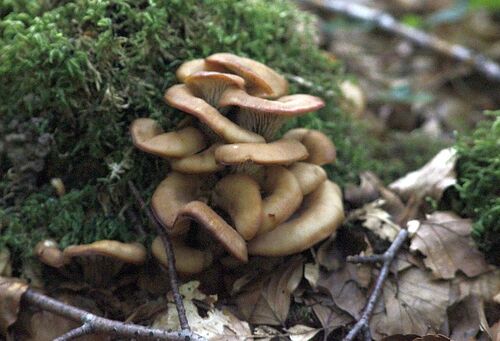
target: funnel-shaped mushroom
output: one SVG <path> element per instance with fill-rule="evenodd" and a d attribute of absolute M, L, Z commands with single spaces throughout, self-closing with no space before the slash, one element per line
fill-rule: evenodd
<path fill-rule="evenodd" d="M 207 268 L 212 264 L 212 253 L 209 251 L 202 251 L 188 246 L 181 241 L 173 238 L 172 245 L 176 262 L 175 263 L 176 270 L 183 275 L 189 276 L 201 272 Z M 165 247 L 160 237 L 156 237 L 153 242 L 151 247 L 153 256 L 165 267 L 168 268 L 168 259 L 166 254 Z"/>
<path fill-rule="evenodd" d="M 215 186 L 213 200 L 215 204 L 227 212 L 231 216 L 234 226 L 239 233 L 245 240 L 249 240 L 253 238 L 257 232 L 262 221 L 262 200 L 258 183 L 253 178 L 248 175 L 242 174 L 230 174 L 221 179 Z"/>
<path fill-rule="evenodd" d="M 171 172 L 167 176 L 159 185 L 156 189 L 152 197 L 151 203 L 154 214 L 158 219 L 172 234 L 176 235 L 184 233 L 189 227 L 189 221 L 180 219 L 177 219 L 178 213 L 182 207 L 192 201 L 197 199 L 199 194 L 202 180 L 199 176 L 187 175 L 175 172 Z"/>
<path fill-rule="evenodd" d="M 323 107 L 324 103 L 320 98 L 308 95 L 300 94 L 282 97 L 276 100 L 269 100 L 252 96 L 240 89 L 234 87 L 224 92 L 218 104 L 220 107 L 233 106 L 239 107 L 239 111 L 237 117 L 237 121 L 239 125 L 262 136 L 267 140 L 271 140 L 287 118 L 302 115 L 309 112 L 317 110 Z"/>
<path fill-rule="evenodd" d="M 304 162 L 297 162 L 292 165 L 288 168 L 293 174 L 297 179 L 303 195 L 306 195 L 312 192 L 322 183 L 327 179 L 327 174 L 323 168 L 315 164 Z"/>
<path fill-rule="evenodd" d="M 336 150 L 333 143 L 326 135 L 319 131 L 302 128 L 297 128 L 289 131 L 283 136 L 284 138 L 293 139 L 301 142 L 306 148 L 309 153 L 309 158 L 304 161 L 318 165 L 328 164 L 335 161 L 336 157 Z"/>
<path fill-rule="evenodd" d="M 64 259 L 63 252 L 59 248 L 58 244 L 53 240 L 43 240 L 38 243 L 35 247 L 34 253 L 41 262 L 45 264 L 55 268 L 61 268 L 64 264 Z"/>
<path fill-rule="evenodd" d="M 248 258 L 247 247 L 244 239 L 214 211 L 205 203 L 198 201 L 193 201 L 183 207 L 179 212 L 179 219 L 185 218 L 189 218 L 197 222 L 199 226 L 211 234 L 216 240 L 220 242 L 225 249 L 233 256 L 237 259 L 243 262 L 247 262 Z"/>
<path fill-rule="evenodd" d="M 185 83 L 195 96 L 200 97 L 213 107 L 218 107 L 218 105 L 220 98 L 225 91 L 230 88 L 235 88 L 244 89 L 245 81 L 240 77 L 235 75 L 224 73 L 208 71 L 200 71 L 191 75 L 185 79 Z"/>
<path fill-rule="evenodd" d="M 240 76 L 247 82 L 247 91 L 252 95 L 262 97 L 276 98 L 287 94 L 288 90 L 288 83 L 285 78 L 270 68 L 261 63 L 248 58 L 241 57 L 228 53 L 217 53 L 206 58 L 205 61 L 206 65 L 211 68 L 218 67 L 223 67 Z"/>
<path fill-rule="evenodd" d="M 186 127 L 178 131 L 165 133 L 155 120 L 146 118 L 138 118 L 132 123 L 130 130 L 133 142 L 136 147 L 144 151 L 164 158 L 179 157 L 183 157 L 191 155 L 201 150 L 206 147 L 205 137 L 201 131 L 193 127 Z"/>
<path fill-rule="evenodd" d="M 295 212 L 302 202 L 303 196 L 298 181 L 290 171 L 283 167 L 279 166 L 266 168 L 266 176 L 263 187 L 265 191 L 268 195 L 263 199 L 263 210 L 264 212 L 262 224 L 259 229 L 258 234 L 262 234 L 268 232 L 287 219 Z"/>
<path fill-rule="evenodd" d="M 181 82 L 185 82 L 186 79 L 191 75 L 197 72 L 204 71 L 208 71 L 225 72 L 226 68 L 213 65 L 210 66 L 206 64 L 204 59 L 196 59 L 189 61 L 185 62 L 177 69 L 176 74 L 177 79 Z"/>
<path fill-rule="evenodd" d="M 215 108 L 202 99 L 196 97 L 187 86 L 183 84 L 179 84 L 171 87 L 167 90 L 164 97 L 167 103 L 172 106 L 195 117 L 212 130 L 216 134 L 229 143 L 233 143 L 264 142 L 263 137 L 240 127 L 223 115 Z"/>
<path fill-rule="evenodd" d="M 278 226 L 271 231 L 261 235 L 259 235 L 248 244 L 248 250 L 250 255 L 273 256 L 285 256 L 303 251 L 331 235 L 341 224 L 344 218 L 344 215 L 340 188 L 334 183 L 327 180 L 320 185 L 319 188 L 305 198 L 303 206 L 296 217 Z"/>
<path fill-rule="evenodd" d="M 125 264 L 139 265 L 145 262 L 147 253 L 144 247 L 137 243 L 124 243 L 112 240 L 102 240 L 89 244 L 68 246 L 63 252 L 64 263 L 68 264 L 75 260 L 81 265 L 84 278 L 86 281 L 96 286 L 104 286 L 118 273 Z"/>
<path fill-rule="evenodd" d="M 213 145 L 201 152 L 184 158 L 170 160 L 170 164 L 173 170 L 181 173 L 188 174 L 195 174 L 210 173 L 222 170 L 225 166 L 217 163 L 215 159 L 215 149 L 223 144 L 217 143 L 213 144 Z"/>
<path fill-rule="evenodd" d="M 271 143 L 244 143 L 228 144 L 218 147 L 215 152 L 215 157 L 218 162 L 229 165 L 239 165 L 247 162 L 251 162 L 260 165 L 288 165 L 297 161 L 306 159 L 308 155 L 306 148 L 298 141 L 290 139 L 281 139 Z"/>

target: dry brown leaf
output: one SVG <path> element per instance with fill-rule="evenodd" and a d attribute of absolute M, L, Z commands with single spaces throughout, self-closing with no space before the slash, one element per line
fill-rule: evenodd
<path fill-rule="evenodd" d="M 19 310 L 21 298 L 24 293 L 28 288 L 27 284 L 16 278 L 0 277 L 0 333 L 6 336 L 9 326 L 16 322 Z"/>
<path fill-rule="evenodd" d="M 321 324 L 324 330 L 325 338 L 333 331 L 338 328 L 346 325 L 350 323 L 354 320 L 350 315 L 342 311 L 334 306 L 327 306 L 316 303 L 309 301 L 308 304 L 311 304 L 313 311 Z"/>
<path fill-rule="evenodd" d="M 414 267 L 400 273 L 396 284 L 390 278 L 386 282 L 383 289 L 383 303 L 381 300 L 380 305 L 383 305 L 383 309 L 379 306 L 371 321 L 370 326 L 373 337 L 378 340 L 385 336 L 399 334 L 410 334 L 425 335 L 431 332 L 437 332 L 445 319 L 446 315 L 446 310 L 449 305 L 450 297 L 450 284 L 445 281 L 437 281 L 432 279 L 430 274 Z"/>
<path fill-rule="evenodd" d="M 492 326 L 491 326 L 492 340 L 500 340 L 500 321 L 498 321 Z"/>
<path fill-rule="evenodd" d="M 287 318 L 291 302 L 291 295 L 298 286 L 303 276 L 303 261 L 302 257 L 298 256 L 293 258 L 268 277 L 255 283 L 245 291 L 237 297 L 236 301 L 239 311 L 244 317 L 246 321 L 255 324 L 282 325 Z"/>
<path fill-rule="evenodd" d="M 418 170 L 410 173 L 390 184 L 389 188 L 399 194 L 405 201 L 413 195 L 422 198 L 429 196 L 436 200 L 440 200 L 445 189 L 456 183 L 455 165 L 456 161 L 456 150 L 453 148 L 442 149 L 433 159 L 431 159 L 428 163 Z"/>
<path fill-rule="evenodd" d="M 450 338 L 454 341 L 467 341 L 476 336 L 480 328 L 481 310 L 483 310 L 483 305 L 481 299 L 476 296 L 469 296 L 459 303 L 455 305 L 449 310 L 448 315 L 449 325 L 451 332 Z"/>
<path fill-rule="evenodd" d="M 417 250 L 427 257 L 424 260 L 425 265 L 432 270 L 434 276 L 438 278 L 449 279 L 454 278 L 457 270 L 463 271 L 467 276 L 472 277 L 477 276 L 489 270 L 488 265 L 483 256 L 476 248 L 470 235 L 472 224 L 471 220 L 461 218 L 453 212 L 435 212 L 428 216 L 426 221 L 423 221 L 413 237 L 410 248 L 413 252 Z"/>
<path fill-rule="evenodd" d="M 298 324 L 286 330 L 289 334 L 289 338 L 293 341 L 308 341 L 313 339 L 316 334 L 320 331 L 320 329 L 314 328 L 307 326 Z"/>
<path fill-rule="evenodd" d="M 398 225 L 393 222 L 390 214 L 380 207 L 384 204 L 384 200 L 379 200 L 365 205 L 362 209 L 365 212 L 358 218 L 363 221 L 362 225 L 368 229 L 373 232 L 382 239 L 392 242 L 395 238 L 401 229 Z"/>
<path fill-rule="evenodd" d="M 500 269 L 495 269 L 497 270 L 491 271 L 474 278 L 468 278 L 463 275 L 458 275 L 452 282 L 452 286 L 451 299 L 452 303 L 461 301 L 468 296 L 475 295 L 485 301 L 494 301 L 495 296 L 500 290 Z"/>
<path fill-rule="evenodd" d="M 316 264 L 310 263 L 306 263 L 304 267 L 304 277 L 308 282 L 313 289 L 315 289 L 320 276 L 320 271 L 319 264 L 315 263 Z"/>
<path fill-rule="evenodd" d="M 408 335 L 394 335 L 383 338 L 382 341 L 449 341 L 451 340 L 447 337 L 443 335 L 435 334 L 437 335 L 428 335 L 421 337 L 417 335 L 410 334 Z"/>
<path fill-rule="evenodd" d="M 340 270 L 327 273 L 322 273 L 318 282 L 318 288 L 326 292 L 330 295 L 337 307 L 354 317 L 359 318 L 360 314 L 366 303 L 366 295 L 361 289 L 361 287 L 367 285 L 366 280 L 358 275 L 358 272 L 362 267 L 358 265 L 348 263 Z"/>
<path fill-rule="evenodd" d="M 193 331 L 211 341 L 219 340 L 238 341 L 252 336 L 248 323 L 240 320 L 228 311 L 222 311 L 215 308 L 210 303 L 216 301 L 216 297 L 212 296 L 209 297 L 198 290 L 200 283 L 197 281 L 192 281 L 180 286 L 179 290 L 183 298 L 187 319 Z M 179 330 L 180 328 L 177 312 L 174 304 L 169 302 L 167 311 L 157 316 L 152 327 L 175 330 Z M 200 316 L 197 308 L 193 302 L 193 299 L 206 301 L 212 307 L 207 313 L 206 317 Z"/>

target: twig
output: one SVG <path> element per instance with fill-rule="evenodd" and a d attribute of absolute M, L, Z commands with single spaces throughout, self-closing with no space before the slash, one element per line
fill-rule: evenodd
<path fill-rule="evenodd" d="M 366 329 L 369 329 L 369 322 L 374 309 L 382 291 L 383 285 L 389 273 L 390 267 L 400 248 L 406 240 L 408 236 L 408 231 L 404 229 L 401 229 L 389 248 L 382 256 L 383 260 L 383 265 L 373 290 L 361 317 L 347 335 L 343 341 L 352 341 L 358 335 L 360 331 L 364 331 L 364 337 L 367 337 Z M 381 261 L 380 255 L 376 255 L 372 256 L 363 257 L 365 262 L 371 258 L 373 263 Z M 350 257 L 347 261 L 351 261 L 355 257 Z"/>
<path fill-rule="evenodd" d="M 83 324 L 81 327 L 74 329 L 55 340 L 70 340 L 76 337 L 93 334 L 106 334 L 124 338 L 129 338 L 137 340 L 149 340 L 153 339 L 158 340 L 187 341 L 185 340 L 200 341 L 207 341 L 202 337 L 187 330 L 177 332 L 161 330 L 133 324 L 126 324 L 122 322 L 104 318 L 64 303 L 30 289 L 29 289 L 22 295 L 22 300 L 27 303 L 60 316 L 65 317 Z"/>
<path fill-rule="evenodd" d="M 136 200 L 139 204 L 141 209 L 145 211 L 148 218 L 155 227 L 157 232 L 163 241 L 168 261 L 168 272 L 171 286 L 181 328 L 184 330 L 190 331 L 190 327 L 187 319 L 182 297 L 179 291 L 179 283 L 175 265 L 175 257 L 171 241 L 168 235 L 150 209 L 145 203 L 135 185 L 130 180 L 128 184 L 131 191 Z"/>
<path fill-rule="evenodd" d="M 354 18 L 373 23 L 383 29 L 401 36 L 419 45 L 429 48 L 442 54 L 473 66 L 477 70 L 491 79 L 496 81 L 500 81 L 500 66 L 494 61 L 481 54 L 461 45 L 450 43 L 434 35 L 429 34 L 410 26 L 404 24 L 398 21 L 391 15 L 383 11 L 352 2 L 333 0 L 296 0 L 297 2 L 312 6 L 333 13 L 339 13 Z"/>

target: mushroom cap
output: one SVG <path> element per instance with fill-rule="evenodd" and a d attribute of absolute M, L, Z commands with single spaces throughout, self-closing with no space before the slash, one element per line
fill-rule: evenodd
<path fill-rule="evenodd" d="M 270 143 L 244 143 L 228 144 L 218 147 L 215 152 L 215 157 L 218 162 L 231 165 L 238 165 L 247 162 L 252 162 L 261 165 L 287 165 L 297 161 L 306 159 L 309 155 L 304 145 L 297 141 L 292 139 L 281 139 Z"/>
<path fill-rule="evenodd" d="M 220 98 L 227 89 L 233 87 L 243 89 L 245 84 L 244 79 L 238 76 L 232 74 L 209 71 L 200 71 L 191 75 L 185 79 L 185 83 L 194 95 L 203 99 L 209 104 L 217 108 Z"/>
<path fill-rule="evenodd" d="M 290 130 L 282 138 L 294 139 L 301 142 L 306 148 L 310 156 L 304 161 L 318 165 L 322 165 L 334 162 L 336 158 L 336 150 L 332 141 L 323 133 L 317 130 L 312 130 L 304 128 L 298 128 Z"/>
<path fill-rule="evenodd" d="M 287 94 L 288 90 L 288 83 L 284 77 L 265 65 L 261 63 L 251 59 L 238 56 L 228 53 L 218 53 L 212 55 L 205 59 L 205 62 L 208 67 L 223 67 L 244 78 L 247 84 L 247 89 L 250 94 L 257 96 L 276 98 Z"/>
<path fill-rule="evenodd" d="M 201 150 L 206 147 L 205 137 L 201 131 L 193 127 L 186 127 L 175 132 L 163 133 L 163 131 L 155 120 L 147 118 L 138 118 L 132 123 L 130 130 L 133 142 L 136 147 L 144 151 L 164 158 L 177 157 L 183 157 L 191 155 Z"/>
<path fill-rule="evenodd" d="M 216 143 L 211 146 L 203 151 L 193 155 L 186 157 L 178 159 L 171 159 L 170 162 L 171 168 L 175 171 L 186 174 L 193 174 L 210 173 L 219 171 L 223 169 L 224 165 L 217 163 L 215 159 L 215 149 L 223 144 Z"/>
<path fill-rule="evenodd" d="M 264 138 L 257 134 L 251 132 L 240 127 L 223 115 L 215 108 L 202 99 L 196 97 L 186 85 L 182 84 L 178 84 L 171 87 L 167 90 L 164 97 L 166 102 L 171 106 L 192 115 L 206 125 L 218 135 L 226 141 L 231 143 L 246 142 L 263 142 Z"/>
<path fill-rule="evenodd" d="M 333 182 L 326 180 L 313 192 L 306 197 L 301 208 L 296 217 L 278 226 L 273 230 L 258 236 L 248 243 L 248 248 L 249 254 L 253 255 L 270 256 L 283 256 L 301 252 L 305 250 L 334 233 L 341 224 L 344 218 L 343 208 L 340 188 Z"/>
<path fill-rule="evenodd" d="M 199 226 L 203 228 L 212 235 L 215 239 L 219 241 L 226 250 L 237 259 L 243 262 L 248 262 L 248 256 L 247 247 L 244 239 L 211 208 L 206 204 L 200 201 L 192 201 L 181 209 L 179 213 L 179 218 L 189 218 L 197 222 Z"/>
<path fill-rule="evenodd" d="M 232 88 L 224 92 L 219 102 L 219 107 L 232 106 L 237 106 L 248 111 L 260 113 L 265 113 L 274 115 L 289 116 L 296 116 L 320 109 L 325 106 L 323 100 L 318 97 L 304 94 L 296 94 L 282 97 L 276 100 L 272 100 L 251 96 L 243 90 L 235 88 Z"/>
<path fill-rule="evenodd" d="M 263 210 L 264 212 L 262 224 L 259 229 L 258 234 L 262 234 L 268 232 L 287 219 L 297 210 L 302 202 L 303 197 L 301 189 L 297 180 L 291 172 L 285 168 L 280 166 L 266 168 L 266 176 L 263 187 L 269 195 L 264 198 L 263 203 Z"/>
<path fill-rule="evenodd" d="M 175 258 L 175 266 L 177 271 L 185 275 L 192 275 L 201 272 L 207 268 L 212 264 L 213 257 L 211 251 L 204 251 L 193 248 L 186 245 L 181 241 L 173 238 L 172 245 Z M 160 237 L 156 237 L 152 243 L 151 249 L 154 256 L 162 265 L 168 268 L 168 261 L 164 245 Z"/>
<path fill-rule="evenodd" d="M 63 253 L 66 264 L 74 257 L 81 257 L 98 255 L 113 259 L 126 263 L 139 265 L 145 262 L 147 253 L 143 245 L 136 243 L 124 243 L 113 240 L 101 240 L 89 244 L 77 245 L 73 245 L 66 248 Z"/>
<path fill-rule="evenodd" d="M 178 213 L 183 206 L 196 199 L 200 191 L 201 183 L 204 180 L 198 176 L 182 174 L 177 172 L 170 172 L 167 176 L 157 187 L 151 199 L 151 204 L 153 212 L 163 226 L 167 228 L 172 234 L 176 235 L 184 233 L 189 227 L 189 221 L 177 219 Z"/>
<path fill-rule="evenodd" d="M 64 259 L 63 252 L 59 248 L 58 244 L 54 240 L 46 239 L 48 240 L 43 240 L 37 243 L 35 247 L 34 251 L 38 259 L 43 263 L 52 267 L 58 268 L 64 266 Z"/>
<path fill-rule="evenodd" d="M 252 239 L 258 231 L 262 221 L 262 200 L 258 183 L 251 177 L 245 174 L 229 174 L 220 180 L 215 186 L 213 198 L 214 204 L 220 207 L 230 215 L 233 222 L 234 226 L 241 236 L 246 240 Z"/>
<path fill-rule="evenodd" d="M 325 170 L 321 167 L 315 164 L 304 162 L 296 162 L 288 168 L 293 174 L 297 179 L 303 195 L 306 195 L 312 192 L 323 182 L 327 179 L 327 175 Z"/>
<path fill-rule="evenodd" d="M 223 72 L 227 70 L 223 67 L 219 67 L 215 65 L 210 65 L 210 66 L 206 64 L 204 59 L 196 59 L 189 61 L 185 62 L 177 69 L 176 74 L 177 79 L 181 82 L 184 83 L 187 77 L 197 72 L 204 71 L 216 71 Z"/>

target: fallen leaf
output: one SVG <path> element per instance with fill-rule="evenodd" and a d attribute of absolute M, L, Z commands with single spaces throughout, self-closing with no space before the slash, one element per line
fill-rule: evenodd
<path fill-rule="evenodd" d="M 500 321 L 498 321 L 492 326 L 491 326 L 492 340 L 500 340 Z"/>
<path fill-rule="evenodd" d="M 360 207 L 365 204 L 373 201 L 379 198 L 380 194 L 378 188 L 380 184 L 380 180 L 371 172 L 364 172 L 359 175 L 360 179 L 360 185 L 358 186 L 351 184 L 347 184 L 344 191 L 344 199 L 355 207 Z"/>
<path fill-rule="evenodd" d="M 315 303 L 311 300 L 305 301 L 312 306 L 313 311 L 321 324 L 324 330 L 325 336 L 325 340 L 331 332 L 338 328 L 347 325 L 355 320 L 348 314 L 339 309 L 334 306 L 329 306 L 323 305 L 319 303 Z"/>
<path fill-rule="evenodd" d="M 254 283 L 241 294 L 236 299 L 239 311 L 248 322 L 255 324 L 282 325 L 286 321 L 291 303 L 291 295 L 298 286 L 303 276 L 303 258 L 299 256 L 293 258 L 268 277 Z"/>
<path fill-rule="evenodd" d="M 415 195 L 420 198 L 430 196 L 436 200 L 440 200 L 444 191 L 449 187 L 456 183 L 455 165 L 457 157 L 455 148 L 448 148 L 442 150 L 432 159 L 428 163 L 418 170 L 410 173 L 390 184 L 388 188 L 399 194 L 403 199 L 407 200 L 410 196 Z"/>
<path fill-rule="evenodd" d="M 276 340 L 281 334 L 281 332 L 276 329 L 269 326 L 263 325 L 254 328 L 254 336 L 257 340 L 262 341 L 267 341 Z"/>
<path fill-rule="evenodd" d="M 376 234 L 380 238 L 391 242 L 395 239 L 401 228 L 393 222 L 390 214 L 384 210 L 380 208 L 385 202 L 382 200 L 378 200 L 374 202 L 366 205 L 361 209 L 365 212 L 358 218 L 363 221 L 362 225 L 368 229 Z"/>
<path fill-rule="evenodd" d="M 0 277 L 0 333 L 6 336 L 9 326 L 16 322 L 22 296 L 28 288 L 27 284 L 16 278 Z"/>
<path fill-rule="evenodd" d="M 451 340 L 447 337 L 443 335 L 436 334 L 423 336 L 421 337 L 417 335 L 410 334 L 408 335 L 394 335 L 386 337 L 383 338 L 382 341 L 449 341 Z"/>
<path fill-rule="evenodd" d="M 423 221 L 413 237 L 410 248 L 413 251 L 419 251 L 427 257 L 424 260 L 425 265 L 432 270 L 434 276 L 438 278 L 449 279 L 454 278 L 457 270 L 463 271 L 467 276 L 472 277 L 476 276 L 489 270 L 488 265 L 483 256 L 476 248 L 470 235 L 472 227 L 471 220 L 461 218 L 453 212 L 435 212 L 428 216 L 426 221 Z"/>
<path fill-rule="evenodd" d="M 247 323 L 240 320 L 227 310 L 222 311 L 212 306 L 215 300 L 215 296 L 208 296 L 202 293 L 198 288 L 200 284 L 198 281 L 192 281 L 180 286 L 179 290 L 182 295 L 188 321 L 193 331 L 211 341 L 220 340 L 239 340 L 253 336 Z M 153 327 L 165 329 L 179 330 L 180 328 L 177 312 L 174 304 L 169 302 L 167 311 L 157 316 L 153 323 Z M 193 299 L 207 302 L 211 308 L 207 312 L 207 317 L 200 316 L 197 308 L 193 302 Z"/>
<path fill-rule="evenodd" d="M 333 236 L 324 241 L 320 246 L 317 251 L 316 256 L 317 263 L 321 266 L 325 268 L 329 271 L 339 269 L 345 262 L 345 258 L 341 250 L 337 246 L 335 240 L 335 236 Z"/>
<path fill-rule="evenodd" d="M 481 299 L 474 295 L 471 295 L 449 309 L 448 315 L 449 325 L 451 332 L 450 336 L 453 341 L 467 341 L 476 336 L 480 328 L 481 310 L 483 310 L 483 305 Z"/>
<path fill-rule="evenodd" d="M 383 299 L 379 303 L 380 307 L 375 312 L 370 323 L 370 327 L 372 334 L 376 340 L 380 339 L 385 336 L 399 334 L 409 334 L 424 335 L 438 331 L 446 316 L 446 310 L 449 304 L 450 296 L 450 284 L 445 281 L 436 281 L 432 279 L 430 274 L 415 267 L 413 267 L 400 273 L 396 283 L 389 279 L 385 283 L 383 290 Z"/>
<path fill-rule="evenodd" d="M 289 334 L 289 338 L 293 341 L 307 341 L 312 340 L 315 335 L 320 331 L 320 329 L 314 328 L 307 326 L 298 324 L 286 330 Z"/>
<path fill-rule="evenodd" d="M 348 263 L 340 271 L 332 271 L 328 273 L 322 273 L 318 282 L 318 288 L 329 294 L 337 307 L 353 316 L 353 317 L 358 318 L 366 303 L 366 294 L 361 290 L 361 286 L 367 283 L 362 281 L 358 275 L 358 265 Z"/>
<path fill-rule="evenodd" d="M 461 301 L 468 296 L 475 295 L 485 301 L 494 301 L 495 297 L 500 291 L 500 269 L 496 269 L 496 270 L 488 272 L 474 278 L 468 278 L 465 276 L 459 274 L 452 282 L 451 302 L 453 303 Z"/>
<path fill-rule="evenodd" d="M 317 264 L 310 263 L 306 263 L 304 267 L 304 277 L 308 282 L 313 289 L 315 289 L 320 276 L 320 272 L 319 265 Z"/>

